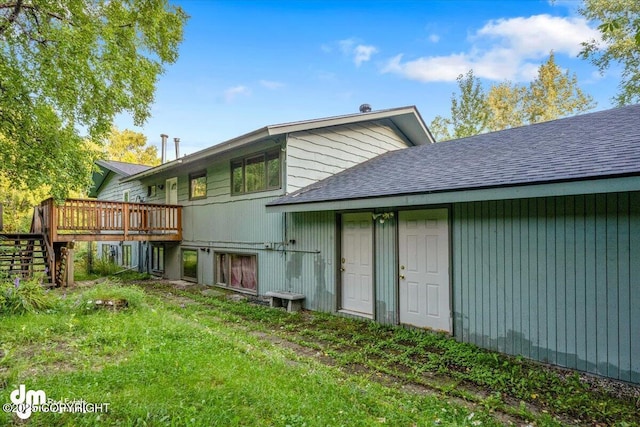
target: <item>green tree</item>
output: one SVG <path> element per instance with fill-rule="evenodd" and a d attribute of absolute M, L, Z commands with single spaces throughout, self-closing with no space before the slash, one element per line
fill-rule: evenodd
<path fill-rule="evenodd" d="M 107 159 L 111 160 L 154 166 L 161 164 L 158 156 L 157 147 L 147 145 L 147 137 L 140 133 L 127 129 L 120 131 L 117 128 L 113 127 L 107 139 L 105 146 L 105 155 Z"/>
<path fill-rule="evenodd" d="M 538 68 L 538 77 L 527 86 L 514 84 L 507 81 L 490 87 L 489 91 L 485 94 L 480 81 L 474 77 L 472 71 L 458 77 L 460 92 L 459 97 L 452 95 L 451 118 L 436 116 L 429 126 L 437 141 L 470 136 L 487 131 L 493 131 L 551 120 L 584 112 L 594 107 L 592 97 L 586 94 L 579 88 L 576 76 L 563 71 L 556 65 L 553 51 L 547 61 Z"/>
<path fill-rule="evenodd" d="M 109 132 L 115 114 L 129 112 L 138 126 L 149 117 L 157 79 L 166 65 L 176 62 L 187 16 L 179 7 L 169 5 L 168 0 L 69 0 L 56 2 L 48 0 L 10 0 L 0 4 L 0 173 L 16 187 L 33 189 L 48 185 L 53 196 L 61 200 L 73 189 L 82 189 L 88 186 L 94 161 L 100 153 L 91 141 L 102 141 Z"/>
<path fill-rule="evenodd" d="M 33 212 L 35 206 L 48 197 L 49 189 L 47 186 L 32 190 L 12 185 L 6 177 L 0 175 L 0 204 L 3 208 L 3 231 L 8 233 L 23 232 L 28 232 L 30 229 Z"/>
<path fill-rule="evenodd" d="M 587 111 L 595 107 L 592 97 L 586 94 L 579 88 L 575 74 L 570 75 L 568 71 L 564 72 L 556 65 L 554 53 L 551 52 L 547 61 L 539 67 L 537 78 L 530 85 L 524 97 L 524 110 L 526 122 L 531 124 L 555 119 Z"/>
<path fill-rule="evenodd" d="M 451 98 L 451 115 L 448 119 L 441 116 L 436 116 L 430 125 L 430 129 L 436 140 L 445 140 L 455 138 L 461 138 L 474 135 L 481 133 L 487 129 L 488 115 L 486 104 L 485 95 L 480 82 L 473 74 L 473 70 L 469 70 L 466 75 L 459 75 L 457 78 L 458 85 L 460 92 L 458 96 L 454 93 Z"/>
<path fill-rule="evenodd" d="M 526 122 L 524 108 L 524 102 L 527 91 L 527 87 L 518 85 L 507 81 L 492 86 L 487 94 L 486 103 L 489 116 L 487 126 L 489 131 L 495 131 L 524 125 Z"/>
<path fill-rule="evenodd" d="M 585 0 L 583 7 L 578 10 L 586 19 L 600 24 L 598 28 L 601 34 L 601 40 L 593 39 L 583 43 L 583 49 L 579 55 L 584 59 L 590 60 L 603 73 L 614 63 L 618 63 L 622 66 L 621 79 L 618 92 L 614 100 L 619 105 L 625 105 L 640 102 L 640 3 L 636 0 Z"/>

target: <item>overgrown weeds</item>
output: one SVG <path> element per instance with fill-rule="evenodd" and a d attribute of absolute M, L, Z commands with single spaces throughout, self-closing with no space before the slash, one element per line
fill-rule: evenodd
<path fill-rule="evenodd" d="M 379 374 L 389 375 L 399 383 L 419 384 L 448 395 L 475 401 L 488 408 L 524 418 L 529 421 L 548 422 L 548 413 L 566 420 L 577 420 L 581 423 L 613 425 L 640 425 L 640 388 L 628 386 L 630 390 L 636 389 L 636 395 L 618 395 L 601 386 L 597 386 L 599 380 L 585 381 L 586 375 L 544 365 L 519 357 L 514 357 L 478 348 L 474 345 L 460 342 L 444 334 L 384 325 L 321 313 L 309 312 L 290 315 L 281 311 L 205 296 L 189 291 L 178 291 L 178 295 L 187 296 L 219 310 L 226 321 L 257 329 L 267 329 L 290 341 L 330 357 L 340 366 L 359 371 L 365 370 L 374 377 Z M 603 384 L 612 380 L 600 380 Z"/>
<path fill-rule="evenodd" d="M 105 281 L 89 288 L 80 293 L 72 307 L 76 312 L 83 313 L 90 313 L 102 309 L 110 309 L 114 310 L 121 309 L 134 309 L 140 307 L 145 296 L 144 292 L 138 286 L 127 285 L 123 285 L 118 282 L 112 281 Z"/>
<path fill-rule="evenodd" d="M 57 298 L 44 289 L 41 283 L 41 278 L 36 277 L 31 279 L 25 280 L 16 277 L 12 279 L 6 278 L 0 280 L 0 314 L 22 314 L 30 312 L 44 311 L 51 308 L 56 304 Z"/>

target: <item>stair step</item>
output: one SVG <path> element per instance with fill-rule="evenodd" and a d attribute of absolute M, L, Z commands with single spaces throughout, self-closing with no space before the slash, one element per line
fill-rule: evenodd
<path fill-rule="evenodd" d="M 51 286 L 55 285 L 54 279 L 49 269 L 49 258 L 44 236 L 36 233 L 5 233 L 0 235 L 0 273 L 18 276 L 26 280 L 34 275 L 43 275 L 42 282 Z"/>

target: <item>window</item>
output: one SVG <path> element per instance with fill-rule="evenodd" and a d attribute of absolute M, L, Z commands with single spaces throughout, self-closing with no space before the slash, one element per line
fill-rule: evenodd
<path fill-rule="evenodd" d="M 190 196 L 189 194 L 190 199 L 198 199 L 205 198 L 207 194 L 207 183 L 206 170 L 201 172 L 190 175 L 190 188 L 189 186 Z"/>
<path fill-rule="evenodd" d="M 231 190 L 232 194 L 240 194 L 277 189 L 281 187 L 281 181 L 280 150 L 269 152 L 251 156 L 241 159 L 236 159 L 231 162 Z"/>
<path fill-rule="evenodd" d="M 152 245 L 152 251 L 151 270 L 154 272 L 164 272 L 164 246 L 160 245 Z"/>
<path fill-rule="evenodd" d="M 255 293 L 257 292 L 257 256 L 255 255 L 228 253 L 216 253 L 216 283 L 221 286 L 227 287 L 232 289 L 245 291 Z"/>
<path fill-rule="evenodd" d="M 117 258 L 118 251 L 118 247 L 116 245 L 104 244 L 102 246 L 102 259 L 104 262 L 115 263 Z"/>
<path fill-rule="evenodd" d="M 157 186 L 155 185 L 149 185 L 147 189 L 147 196 L 150 197 L 155 197 L 157 193 Z"/>
<path fill-rule="evenodd" d="M 122 248 L 123 252 L 122 253 L 122 265 L 125 266 L 130 267 L 132 264 L 131 245 L 124 245 Z"/>
<path fill-rule="evenodd" d="M 130 198 L 130 190 L 124 190 L 123 193 L 123 202 L 129 202 Z"/>
<path fill-rule="evenodd" d="M 198 254 L 197 250 L 187 249 L 182 250 L 182 279 L 188 280 L 197 281 L 197 272 Z"/>

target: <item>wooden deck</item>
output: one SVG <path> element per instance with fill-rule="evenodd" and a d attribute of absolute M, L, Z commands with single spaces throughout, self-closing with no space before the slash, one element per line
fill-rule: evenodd
<path fill-rule="evenodd" d="M 182 206 L 174 205 L 122 202 L 76 199 L 68 199 L 62 204 L 56 204 L 53 199 L 48 199 L 36 207 L 32 228 L 32 232 L 42 233 L 46 235 L 50 244 L 62 242 L 83 241 L 178 241 L 182 240 Z"/>

